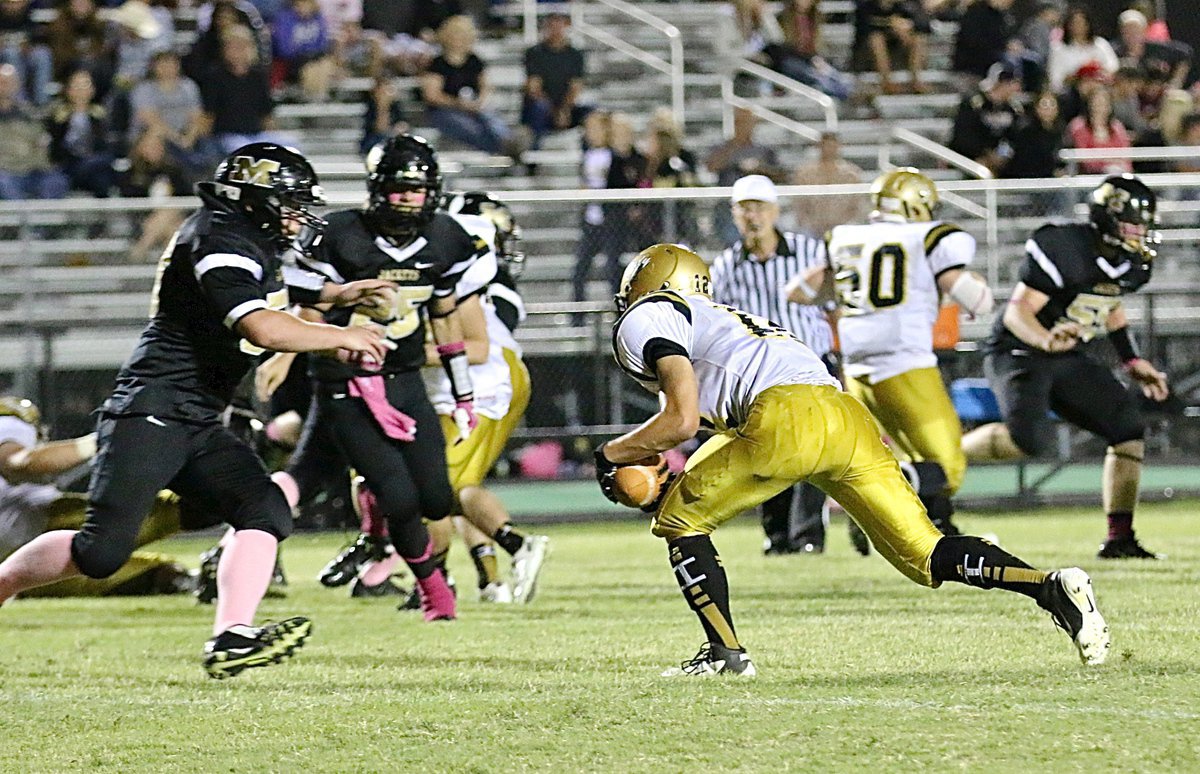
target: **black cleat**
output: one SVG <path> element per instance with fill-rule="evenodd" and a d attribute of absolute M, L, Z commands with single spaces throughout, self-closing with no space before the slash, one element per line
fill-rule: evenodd
<path fill-rule="evenodd" d="M 682 663 L 677 667 L 671 667 L 661 673 L 663 677 L 707 677 L 721 675 L 728 675 L 736 677 L 754 677 L 757 671 L 751 660 L 744 650 L 734 650 L 715 643 L 705 643 L 693 658 Z"/>
<path fill-rule="evenodd" d="M 196 580 L 194 595 L 199 604 L 211 604 L 218 596 L 217 575 L 218 565 L 223 548 L 218 544 L 202 554 L 200 558 L 200 566 Z"/>
<path fill-rule="evenodd" d="M 1131 533 L 1125 536 L 1107 539 L 1100 547 L 1096 557 L 1103 559 L 1121 559 L 1125 558 L 1144 559 L 1161 559 L 1160 555 L 1146 549 L 1139 543 L 1134 534 Z"/>
<path fill-rule="evenodd" d="M 403 596 L 407 597 L 410 592 L 397 584 L 389 577 L 382 582 L 373 586 L 363 583 L 362 578 L 355 578 L 351 584 L 350 593 L 351 598 L 369 598 Z"/>
<path fill-rule="evenodd" d="M 869 539 L 863 530 L 853 520 L 849 520 L 848 525 L 849 535 L 851 543 L 856 552 L 862 556 L 869 556 L 871 547 Z"/>
<path fill-rule="evenodd" d="M 234 676 L 247 669 L 277 664 L 293 655 L 303 644 L 311 633 L 312 621 L 304 617 L 293 617 L 280 622 L 260 627 L 236 626 L 209 640 L 206 644 L 203 665 L 207 674 L 215 679 L 223 679 Z"/>
<path fill-rule="evenodd" d="M 359 535 L 354 541 L 342 549 L 321 571 L 318 578 L 321 584 L 327 587 L 337 587 L 350 583 L 364 564 L 369 561 L 379 561 L 385 558 L 390 544 L 387 538 L 368 535 L 364 533 Z"/>

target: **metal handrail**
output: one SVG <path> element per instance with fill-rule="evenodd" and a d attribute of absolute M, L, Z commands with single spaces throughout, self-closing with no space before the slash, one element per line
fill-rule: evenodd
<path fill-rule="evenodd" d="M 1080 162 L 1093 161 L 1126 160 L 1139 161 L 1194 160 L 1200 157 L 1200 146 L 1148 146 L 1144 147 L 1112 148 L 1065 148 L 1059 151 L 1059 157 L 1068 164 L 1068 172 L 1075 173 L 1078 169 Z"/>
<path fill-rule="evenodd" d="M 988 180 L 995 178 L 992 172 L 985 166 L 935 141 L 902 127 L 894 127 L 886 140 L 880 145 L 879 156 L 880 169 L 891 169 L 890 156 L 894 140 L 927 153 L 977 179 Z"/>
<path fill-rule="evenodd" d="M 822 110 L 824 118 L 824 131 L 836 131 L 838 124 L 836 102 L 829 96 L 817 89 L 750 60 L 741 59 L 732 73 L 724 74 L 721 82 L 723 105 L 723 129 L 726 135 L 731 134 L 733 127 L 733 108 L 748 109 L 760 118 L 811 141 L 820 139 L 820 132 L 753 101 L 736 95 L 733 88 L 735 76 L 740 73 L 751 75 L 789 92 L 805 101 L 814 103 Z"/>
<path fill-rule="evenodd" d="M 577 31 L 652 68 L 670 76 L 672 111 L 681 128 L 685 125 L 684 70 L 684 52 L 681 32 L 673 25 L 623 0 L 594 0 L 594 3 L 624 14 L 662 33 L 667 39 L 670 51 L 669 60 L 639 48 L 601 28 L 587 23 L 582 16 L 591 3 L 576 2 L 571 5 L 572 24 Z"/>

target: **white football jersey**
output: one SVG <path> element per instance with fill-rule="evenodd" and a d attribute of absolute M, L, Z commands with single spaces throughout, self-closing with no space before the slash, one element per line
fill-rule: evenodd
<path fill-rule="evenodd" d="M 504 350 L 509 350 L 520 358 L 522 351 L 511 332 L 498 316 L 492 298 L 494 293 L 517 308 L 520 321 L 525 319 L 525 308 L 520 296 L 515 290 L 494 281 L 497 273 L 497 259 L 494 250 L 478 259 L 462 276 L 456 286 L 456 294 L 461 300 L 480 292 L 489 341 L 488 359 L 485 363 L 471 365 L 469 369 L 475 401 L 475 413 L 497 420 L 502 419 L 508 412 L 513 395 L 513 389 L 509 366 L 504 357 Z M 449 415 L 455 407 L 449 378 L 442 369 L 437 369 L 433 379 L 427 379 L 427 386 L 431 401 L 438 413 Z M 454 218 L 472 235 L 481 237 L 494 247 L 496 230 L 491 221 L 479 216 L 455 214 Z"/>
<path fill-rule="evenodd" d="M 10 484 L 0 476 L 0 557 L 6 556 L 44 531 L 48 522 L 44 509 L 47 504 L 60 496 L 59 490 L 51 485 L 32 483 Z M 13 442 L 25 448 L 33 448 L 38 441 L 36 428 L 15 416 L 0 416 L 0 443 Z"/>
<path fill-rule="evenodd" d="M 663 291 L 649 294 L 632 305 L 616 322 L 613 339 L 614 355 L 621 368 L 652 392 L 659 392 L 655 363 L 665 355 L 684 355 L 691 361 L 698 381 L 700 414 L 705 423 L 721 431 L 745 423 L 754 399 L 769 387 L 792 384 L 839 385 L 813 351 L 786 330 L 765 319 L 712 301 L 704 296 Z"/>
<path fill-rule="evenodd" d="M 931 331 L 939 313 L 940 297 L 936 279 L 943 271 L 969 266 L 975 251 L 975 239 L 955 225 L 936 221 L 908 223 L 882 220 L 869 223 L 836 226 L 829 234 L 828 253 L 843 314 L 837 327 L 847 375 L 877 382 L 914 369 L 936 366 Z"/>

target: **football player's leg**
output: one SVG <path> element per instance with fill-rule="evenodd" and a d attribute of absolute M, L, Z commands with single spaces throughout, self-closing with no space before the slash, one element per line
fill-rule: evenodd
<path fill-rule="evenodd" d="M 291 535 L 292 514 L 282 490 L 272 481 L 257 453 L 225 428 L 215 426 L 206 428 L 193 439 L 193 456 L 170 485 L 184 498 L 218 503 L 234 532 L 224 540 L 217 570 L 218 593 L 214 623 L 214 636 L 237 626 L 250 626 L 273 575 L 279 542 Z"/>
<path fill-rule="evenodd" d="M 1081 358 L 1071 375 L 1056 381 L 1051 392 L 1051 407 L 1064 419 L 1105 439 L 1109 444 L 1105 458 L 1102 485 L 1103 502 L 1108 521 L 1108 536 L 1100 551 L 1101 558 L 1155 558 L 1154 554 L 1146 550 L 1137 542 L 1132 524 L 1138 497 L 1144 452 L 1145 426 L 1135 400 L 1105 366 L 1088 358 Z"/>
<path fill-rule="evenodd" d="M 785 554 L 791 551 L 790 539 L 791 535 L 791 513 L 796 492 L 794 487 L 788 487 L 760 505 L 761 515 L 761 522 L 765 537 L 764 554 Z"/>
<path fill-rule="evenodd" d="M 467 548 L 477 573 L 477 587 L 481 592 L 486 588 L 499 586 L 502 582 L 500 575 L 496 552 L 496 546 L 486 535 L 463 517 L 455 516 L 453 522 L 460 536 Z"/>
<path fill-rule="evenodd" d="M 1041 457 L 1050 454 L 1055 450 L 1055 436 L 1052 424 L 1049 420 L 1051 389 L 1058 373 L 1069 373 L 1083 356 L 1070 353 L 1053 357 L 1022 351 L 1019 355 L 1006 352 L 989 354 L 985 361 L 985 371 L 1002 413 L 1007 434 L 993 433 L 970 444 L 975 453 L 982 453 L 985 441 L 996 459 L 1011 459 L 1021 456 Z"/>
<path fill-rule="evenodd" d="M 392 594 L 398 587 L 394 589 L 390 579 L 402 559 L 392 546 L 387 536 L 386 520 L 383 516 L 377 499 L 367 486 L 364 478 L 356 474 L 351 479 L 351 500 L 363 530 L 353 544 L 345 549 L 328 565 L 319 578 L 324 585 L 332 586 L 341 585 L 341 578 L 334 578 L 334 574 L 342 573 L 353 577 L 351 596 L 383 596 Z"/>

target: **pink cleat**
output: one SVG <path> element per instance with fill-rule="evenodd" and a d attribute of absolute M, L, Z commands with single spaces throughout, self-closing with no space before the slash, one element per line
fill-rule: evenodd
<path fill-rule="evenodd" d="M 452 620 L 456 619 L 456 599 L 441 570 L 437 568 L 432 575 L 424 579 L 417 579 L 416 583 L 420 599 L 422 611 L 426 622 Z"/>

